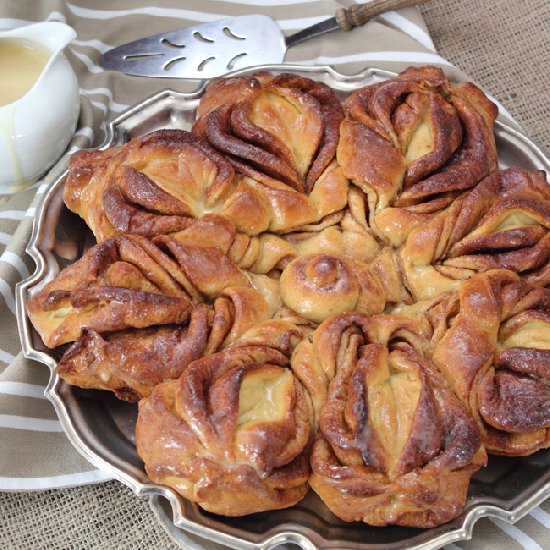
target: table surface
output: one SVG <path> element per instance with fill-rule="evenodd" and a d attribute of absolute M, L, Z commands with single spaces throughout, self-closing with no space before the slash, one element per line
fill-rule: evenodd
<path fill-rule="evenodd" d="M 550 2 L 546 0 L 495 0 L 488 2 L 473 0 L 431 0 L 420 8 L 439 53 L 468 74 L 500 101 L 523 128 L 525 133 L 548 154 L 550 150 L 550 69 L 549 65 L 550 39 Z M 22 493 L 0 493 L 2 524 L 0 531 L 0 545 L 4 548 L 118 548 L 177 548 L 158 522 L 146 499 L 139 499 L 127 488 L 116 481 L 69 489 Z M 456 543 L 461 548 L 548 548 L 550 506 L 548 502 L 541 506 L 535 515 L 527 516 L 518 523 L 521 533 L 485 518 L 481 519 L 474 529 L 473 540 Z M 483 529 L 483 544 L 478 536 Z M 82 517 L 87 519 L 83 527 Z"/>

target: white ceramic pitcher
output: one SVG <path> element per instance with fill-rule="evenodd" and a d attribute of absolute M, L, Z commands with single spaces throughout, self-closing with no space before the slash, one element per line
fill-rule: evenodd
<path fill-rule="evenodd" d="M 15 101 L 0 107 L 0 197 L 12 194 L 37 180 L 64 152 L 75 130 L 80 109 L 79 88 L 76 76 L 69 62 L 63 54 L 63 50 L 76 36 L 75 30 L 65 24 L 56 22 L 44 22 L 0 32 L 0 41 L 13 41 L 24 42 L 50 53 L 49 58 L 41 74 L 27 93 Z"/>

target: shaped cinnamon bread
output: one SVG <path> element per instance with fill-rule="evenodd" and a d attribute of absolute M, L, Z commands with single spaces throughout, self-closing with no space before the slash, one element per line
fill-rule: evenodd
<path fill-rule="evenodd" d="M 214 80 L 208 87 L 202 99 L 193 131 L 207 140 L 209 144 L 227 157 L 237 172 L 265 198 L 270 207 L 271 215 L 269 231 L 282 235 L 288 246 L 281 248 L 280 255 L 292 257 L 310 253 L 346 254 L 363 261 L 370 260 L 377 252 L 380 246 L 367 224 L 363 194 L 348 183 L 335 159 L 339 136 L 339 127 L 343 117 L 342 107 L 334 92 L 323 84 L 301 76 L 286 74 L 274 76 L 263 72 L 249 76 Z"/>
<path fill-rule="evenodd" d="M 138 401 L 137 447 L 151 481 L 166 485 L 211 512 L 232 516 L 293 506 L 307 493 L 309 483 L 336 515 L 346 521 L 430 528 L 452 520 L 463 511 L 471 475 L 486 463 L 486 452 L 522 456 L 550 446 L 550 189 L 543 172 L 515 167 L 499 171 L 493 129 L 497 108 L 473 83 L 453 84 L 438 67 L 416 67 L 352 93 L 342 104 L 333 89 L 300 75 L 261 73 L 213 80 L 203 93 L 192 130 L 159 130 L 116 147 L 73 154 L 64 191 L 65 205 L 84 219 L 99 242 L 28 300 L 28 315 L 48 348 L 68 344 L 56 370 L 68 384 L 113 391 L 121 400 Z"/>
<path fill-rule="evenodd" d="M 446 291 L 458 290 L 465 281 L 476 273 L 498 268 L 505 268 L 524 275 L 528 280 L 543 286 L 550 284 L 550 187 L 542 171 L 531 171 L 515 168 L 496 172 L 484 179 L 476 188 L 456 199 L 451 206 L 413 231 L 399 254 L 405 285 L 417 301 L 431 299 Z"/>
<path fill-rule="evenodd" d="M 138 236 L 120 235 L 96 245 L 74 264 L 63 270 L 57 278 L 29 301 L 29 316 L 46 344 L 52 347 L 76 340 L 59 361 L 57 372 L 68 382 L 81 387 L 112 390 L 123 399 L 134 400 L 149 394 L 155 385 L 165 380 L 177 378 L 191 361 L 232 343 L 248 330 L 270 317 L 280 302 L 277 287 L 265 277 L 256 276 L 253 281 L 259 291 L 219 248 L 159 237 L 153 242 Z"/>
<path fill-rule="evenodd" d="M 315 323 L 320 323 L 335 313 L 358 310 L 367 313 L 381 313 L 385 305 L 385 295 L 384 288 L 376 274 L 371 271 L 367 265 L 348 257 L 323 254 L 310 254 L 294 259 L 282 272 L 280 280 L 281 297 L 284 305 L 306 319 Z"/>
<path fill-rule="evenodd" d="M 212 146 L 227 155 L 238 171 L 261 181 L 264 174 L 300 192 L 309 193 L 334 159 L 339 139 L 339 127 L 344 115 L 342 107 L 334 92 L 327 86 L 306 77 L 285 73 L 275 76 L 262 72 L 248 77 L 238 77 L 214 80 L 209 86 L 201 101 L 194 131 L 205 137 Z"/>
<path fill-rule="evenodd" d="M 192 307 L 191 297 L 187 291 L 191 287 L 185 276 L 173 261 L 147 240 L 133 236 L 121 236 L 112 238 L 89 249 L 82 258 L 67 267 L 28 302 L 27 309 L 30 319 L 46 345 L 52 347 L 76 340 L 84 326 L 99 332 L 109 332 L 132 327 L 137 328 L 188 321 Z"/>
<path fill-rule="evenodd" d="M 487 462 L 479 432 L 467 409 L 454 394 L 449 384 L 423 352 L 426 343 L 422 328 L 409 319 L 385 315 L 369 317 L 359 313 L 343 313 L 328 319 L 317 330 L 313 346 L 316 361 L 330 380 L 326 400 L 320 412 L 319 437 L 314 444 L 311 458 L 312 470 L 310 485 L 337 516 L 346 521 L 360 521 L 379 526 L 392 524 L 415 527 L 432 527 L 451 520 L 461 513 L 465 503 L 470 476 Z"/>
<path fill-rule="evenodd" d="M 249 287 L 229 287 L 211 305 L 197 304 L 193 306 L 189 323 L 165 326 L 153 326 L 143 329 L 132 329 L 102 334 L 85 326 L 78 339 L 62 356 L 56 369 L 61 378 L 70 384 L 85 388 L 111 390 L 120 398 L 129 401 L 136 401 L 150 394 L 154 387 L 161 382 L 178 378 L 192 361 L 212 353 L 234 342 L 247 331 L 269 317 L 269 310 L 266 303 L 258 292 Z"/>
<path fill-rule="evenodd" d="M 209 213 L 219 214 L 232 221 L 240 232 L 250 235 L 255 235 L 270 228 L 275 228 L 286 225 L 281 216 L 275 216 L 271 209 L 281 203 L 279 196 L 270 201 L 270 194 L 255 188 L 257 182 L 236 175 L 230 163 L 198 136 L 182 130 L 160 130 L 132 140 L 123 146 L 102 151 L 79 152 L 72 156 L 63 199 L 69 208 L 81 216 L 92 230 L 97 240 L 101 241 L 115 234 L 128 233 L 149 237 L 176 233 L 188 227 L 192 221 Z M 307 222 L 317 218 L 317 210 L 303 195 L 294 193 L 289 199 L 308 212 L 299 222 Z M 346 182 L 342 177 L 336 184 L 342 186 L 345 200 Z M 327 175 L 329 187 L 333 179 Z"/>
<path fill-rule="evenodd" d="M 497 168 L 496 148 L 493 132 L 493 124 L 498 112 L 496 106 L 472 83 L 452 85 L 440 69 L 433 67 L 411 67 L 392 79 L 365 87 L 351 94 L 344 104 L 346 118 L 341 124 L 337 156 L 344 175 L 368 195 L 369 226 L 379 238 L 393 246 L 401 245 L 411 230 L 448 206 L 462 192 L 471 188 Z"/>
<path fill-rule="evenodd" d="M 550 290 L 529 284 L 512 272 L 505 270 L 494 270 L 473 277 L 463 283 L 459 291 L 451 296 L 446 307 L 446 315 L 440 321 L 446 329 L 436 347 L 433 356 L 434 362 L 452 386 L 456 394 L 467 404 L 481 431 L 487 452 L 508 455 L 526 455 L 550 446 L 550 335 Z"/>
<path fill-rule="evenodd" d="M 136 433 L 137 448 L 151 480 L 171 487 L 208 511 L 229 516 L 235 516 L 292 506 L 304 497 L 308 489 L 308 454 L 312 431 L 311 406 L 306 392 L 289 367 L 291 350 L 302 334 L 293 325 L 270 321 L 264 330 L 260 326 L 247 338 L 225 350 L 193 362 L 178 380 L 157 385 L 150 396 L 140 402 Z M 277 343 L 273 346 L 274 332 Z"/>

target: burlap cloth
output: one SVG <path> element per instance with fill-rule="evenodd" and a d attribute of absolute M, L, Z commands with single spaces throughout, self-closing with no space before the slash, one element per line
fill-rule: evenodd
<path fill-rule="evenodd" d="M 548 153 L 550 149 L 550 73 L 549 69 L 550 7 L 548 0 L 496 0 L 489 2 L 474 0 L 432 0 L 419 8 L 438 54 L 469 75 L 502 104 L 523 128 L 524 132 Z M 59 549 L 124 548 L 177 548 L 157 519 L 147 500 L 137 498 L 126 486 L 114 481 L 72 488 L 27 492 L 0 492 L 0 548 L 54 548 Z M 491 519 L 481 519 L 474 529 L 473 540 L 449 546 L 464 548 L 550 548 L 550 503 L 546 502 L 513 526 Z M 112 3 L 102 0 L 93 3 L 82 0 L 69 3 L 51 0 L 44 2 L 26 2 L 3 0 L 0 6 L 0 20 L 10 21 L 11 26 L 47 19 L 65 20 L 78 30 L 79 14 L 85 19 L 85 9 L 114 10 L 131 7 L 147 11 L 148 2 L 141 0 Z M 152 80 L 141 80 L 129 90 L 127 77 L 106 77 L 101 83 L 113 92 L 102 112 L 106 117 L 115 116 L 124 106 L 166 86 L 184 89 L 186 85 L 162 84 Z M 280 7 L 274 2 L 248 2 L 248 12 L 272 13 L 277 19 L 306 18 L 330 13 L 335 2 L 304 2 L 299 9 L 286 2 Z M 23 361 L 18 354 L 18 339 L 12 324 L 3 321 L 0 344 L 6 351 L 0 360 L 8 364 L 4 372 L 41 368 Z M 356 69 L 365 62 L 353 57 L 360 34 L 352 40 L 348 37 L 334 38 L 343 52 L 351 54 L 347 66 Z M 75 454 L 60 460 L 59 473 L 81 471 L 84 461 Z M 93 69 L 82 66 L 78 76 L 88 101 L 97 105 L 97 89 L 91 90 L 81 82 L 82 71 L 88 73 L 88 83 L 93 82 Z M 201 10 L 201 2 L 156 1 L 155 6 Z M 115 30 L 101 39 L 113 45 L 120 43 L 115 32 L 121 26 L 121 17 L 116 17 L 104 24 Z M 79 127 L 92 128 L 98 124 L 96 111 L 84 109 Z M 103 135 L 96 131 L 93 141 L 87 129 L 74 141 L 77 146 L 100 143 Z M 10 213 L 28 208 L 30 191 L 12 199 Z M 298 60 L 316 57 L 315 45 L 305 46 L 295 54 Z M 135 22 L 134 35 L 127 39 L 161 31 Z M 78 50 L 72 50 L 67 54 L 75 69 L 80 64 L 89 65 L 89 59 L 78 58 Z M 32 269 L 32 262 L 24 260 L 14 266 L 20 277 Z M 4 441 L 0 441 L 0 470 L 10 457 Z M 31 374 L 36 385 L 43 384 L 48 377 L 44 369 Z M 56 453 L 44 458 L 49 470 L 55 471 Z M 422 28 L 424 24 L 416 12 L 409 11 L 405 14 Z M 30 221 L 10 214 L 13 225 L 29 225 Z M 222 15 L 229 4 L 210 2 Z M 425 51 L 429 51 L 429 36 L 419 36 Z M 45 435 L 62 441 L 63 433 L 50 433 Z M 17 459 L 24 469 L 25 456 L 22 452 Z M 28 464 L 32 462 L 33 448 L 28 448 Z M 7 227 L 6 234 L 16 234 L 16 229 Z M 374 25 L 370 37 L 380 30 Z M 18 397 L 0 395 L 0 400 Z M 93 478 L 93 467 L 87 466 Z M 46 401 L 41 407 L 49 407 Z"/>

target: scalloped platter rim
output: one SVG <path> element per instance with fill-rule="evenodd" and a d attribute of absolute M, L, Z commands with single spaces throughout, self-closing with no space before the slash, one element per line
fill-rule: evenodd
<path fill-rule="evenodd" d="M 473 477 L 463 514 L 451 522 L 432 529 L 424 530 L 395 527 L 377 528 L 358 523 L 346 524 L 333 516 L 311 490 L 304 500 L 292 508 L 240 518 L 223 518 L 204 512 L 196 505 L 177 495 L 172 489 L 152 483 L 148 480 L 134 446 L 133 430 L 136 414 L 136 405 L 119 402 L 109 393 L 70 387 L 54 372 L 58 355 L 44 347 L 28 318 L 26 311 L 27 300 L 93 243 L 93 237 L 82 221 L 63 205 L 62 192 L 67 173 L 66 169 L 45 191 L 36 212 L 32 235 L 26 250 L 36 263 L 35 272 L 16 286 L 17 320 L 24 356 L 45 364 L 50 370 L 50 379 L 45 394 L 54 405 L 64 431 L 76 449 L 93 464 L 127 485 L 139 496 L 151 496 L 159 517 L 174 537 L 188 547 L 197 547 L 186 535 L 190 533 L 217 543 L 240 549 L 265 549 L 288 543 L 310 550 L 315 548 L 334 549 L 431 549 L 472 537 L 473 526 L 480 517 L 490 516 L 514 523 L 550 495 L 550 448 L 525 458 L 491 457 L 489 465 Z M 194 92 L 184 93 L 166 89 L 132 106 L 110 123 L 106 139 L 100 149 L 123 143 L 134 137 L 162 127 L 189 129 L 207 81 L 203 81 Z M 330 67 L 286 65 L 267 65 L 233 73 L 246 74 L 259 70 L 300 73 L 326 83 L 342 98 L 362 86 L 394 76 L 391 72 L 370 68 L 351 76 L 343 76 Z M 516 130 L 499 120 L 495 128 L 501 168 L 516 164 L 535 169 L 545 169 L 550 175 L 550 162 L 537 146 Z"/>

